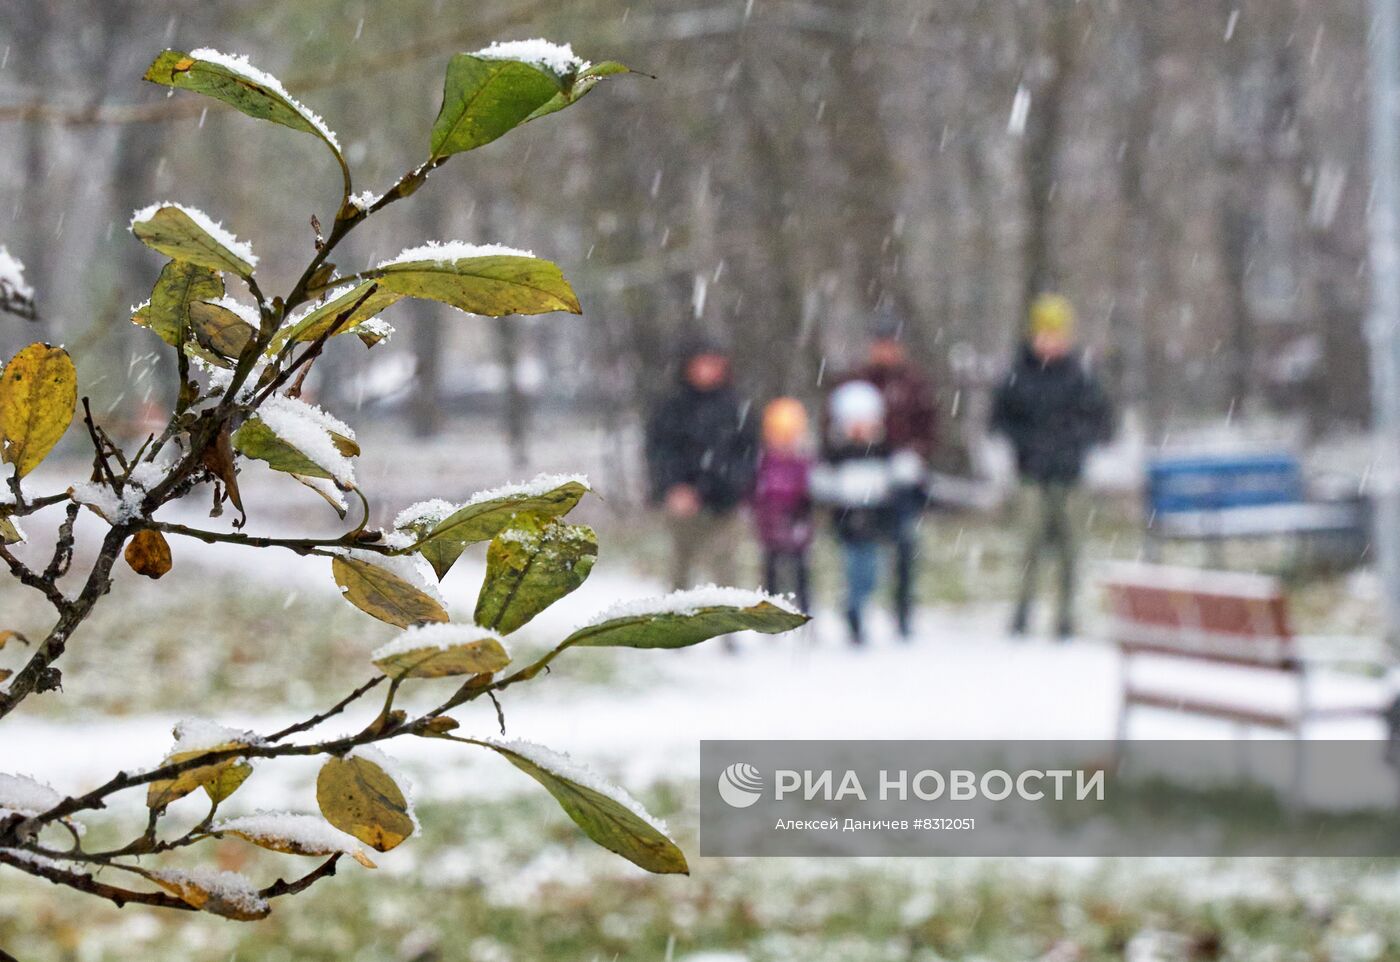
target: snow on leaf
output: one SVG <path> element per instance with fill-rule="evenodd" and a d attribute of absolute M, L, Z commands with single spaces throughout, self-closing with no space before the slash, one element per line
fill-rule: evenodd
<path fill-rule="evenodd" d="M 148 872 L 148 879 L 196 908 L 227 918 L 243 921 L 257 920 L 266 917 L 270 911 L 269 903 L 260 896 L 256 887 L 247 877 L 238 873 L 201 867 L 187 870 L 169 869 Z"/>
<path fill-rule="evenodd" d="M 281 853 L 311 856 L 342 854 L 350 855 L 367 868 L 376 868 L 375 864 L 355 842 L 353 838 L 316 815 L 282 812 L 261 812 L 254 815 L 238 817 L 222 820 L 211 827 L 211 834 L 236 836 L 264 848 Z"/>
<path fill-rule="evenodd" d="M 590 64 L 576 56 L 569 44 L 559 44 L 540 38 L 526 40 L 493 42 L 486 48 L 476 51 L 473 56 L 483 59 L 508 60 L 525 62 L 560 75 L 583 72 Z"/>
<path fill-rule="evenodd" d="M 317 135 L 340 156 L 340 148 L 337 136 L 316 113 L 292 97 L 277 78 L 251 64 L 245 56 L 226 53 L 210 48 L 198 48 L 186 54 L 169 49 L 160 54 L 147 70 L 145 79 L 163 85 L 191 90 L 220 100 L 251 116 Z"/>
<path fill-rule="evenodd" d="M 659 648 L 677 648 L 690 646 L 717 636 L 745 630 L 776 633 L 799 627 L 809 619 L 785 599 L 757 591 L 708 585 L 704 587 L 674 592 L 664 596 L 621 602 L 602 612 L 571 634 L 560 646 Z"/>
<path fill-rule="evenodd" d="M 648 871 L 656 873 L 689 873 L 683 852 L 667 836 L 664 824 L 650 815 L 629 793 L 594 773 L 564 754 L 530 742 L 484 739 L 482 743 L 498 753 L 546 788 L 580 829 L 593 841 Z"/>
<path fill-rule="evenodd" d="M 439 578 L 443 577 L 468 545 L 489 540 L 510 526 L 517 515 L 528 514 L 544 519 L 566 515 L 591 488 L 586 476 L 541 474 L 531 481 L 506 485 L 477 492 L 461 504 L 446 511 L 441 501 L 425 502 L 401 512 L 394 526 L 411 540 L 405 549 L 418 552 L 430 563 Z"/>
<path fill-rule="evenodd" d="M 532 252 L 497 244 L 478 245 L 460 241 L 437 242 L 431 240 L 425 244 L 405 249 L 393 257 L 380 262 L 376 267 L 380 269 L 398 264 L 418 262 L 429 262 L 442 265 L 469 258 L 499 256 L 534 257 Z"/>
<path fill-rule="evenodd" d="M 430 678 L 497 672 L 510 663 L 510 658 L 499 636 L 494 632 L 474 624 L 435 623 L 409 627 L 402 635 L 372 652 L 371 661 L 387 675 L 396 678 Z"/>
<path fill-rule="evenodd" d="M 251 275 L 258 262 L 250 244 L 242 241 L 198 208 L 168 201 L 153 204 L 134 212 L 129 225 L 130 231 L 148 246 L 170 257 L 216 270 L 227 271 L 246 277 Z"/>
<path fill-rule="evenodd" d="M 358 451 L 353 432 L 347 425 L 315 405 L 283 395 L 274 395 L 260 406 L 256 415 L 245 422 L 233 435 L 234 447 L 246 456 L 265 461 L 272 469 L 305 476 L 331 479 L 348 488 L 355 484 L 354 468 L 350 459 Z"/>

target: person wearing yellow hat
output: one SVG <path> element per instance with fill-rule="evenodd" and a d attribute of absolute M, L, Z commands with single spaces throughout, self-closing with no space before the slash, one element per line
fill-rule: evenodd
<path fill-rule="evenodd" d="M 1055 633 L 1062 640 L 1074 635 L 1074 602 L 1077 585 L 1077 557 L 1073 503 L 1089 448 L 1111 438 L 1113 415 L 1103 388 L 1075 346 L 1075 312 L 1069 300 L 1058 293 L 1043 293 L 1030 304 L 1025 341 L 995 397 L 990 428 L 1009 438 L 1023 485 L 1022 512 L 1028 523 L 1022 583 L 1011 627 L 1015 636 L 1027 632 L 1042 559 L 1047 553 L 1057 557 L 1060 565 Z"/>

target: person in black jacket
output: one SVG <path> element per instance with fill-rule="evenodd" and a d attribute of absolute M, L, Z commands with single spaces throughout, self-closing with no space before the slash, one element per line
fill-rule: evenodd
<path fill-rule="evenodd" d="M 1072 518 L 1072 502 L 1089 448 L 1112 437 L 1112 411 L 1102 388 L 1074 348 L 1072 307 L 1062 295 L 1044 294 L 1032 302 L 1028 338 L 994 400 L 991 428 L 1010 440 L 1025 489 L 1024 499 L 1029 524 L 1023 578 L 1011 629 L 1017 635 L 1026 633 L 1042 555 L 1048 552 L 1058 555 L 1060 563 L 1056 635 L 1063 640 L 1073 635 L 1077 553 Z"/>
<path fill-rule="evenodd" d="M 738 508 L 749 493 L 754 479 L 758 447 L 757 432 L 745 404 L 732 386 L 729 355 L 712 342 L 694 342 L 680 352 L 679 382 L 652 414 L 646 429 L 646 447 L 652 502 L 664 510 L 673 537 L 671 579 L 674 588 L 692 587 L 698 570 L 718 584 L 734 584 L 734 554 L 740 534 L 737 529 Z"/>

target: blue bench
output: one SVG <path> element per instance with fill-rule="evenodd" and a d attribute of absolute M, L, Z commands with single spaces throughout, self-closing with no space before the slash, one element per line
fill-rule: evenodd
<path fill-rule="evenodd" d="M 1162 540 L 1213 541 L 1218 561 L 1221 545 L 1226 540 L 1283 537 L 1333 536 L 1359 553 L 1366 537 L 1365 513 L 1361 501 L 1321 502 L 1308 500 L 1302 470 L 1297 458 L 1288 453 L 1264 452 L 1158 457 L 1147 468 L 1146 503 L 1149 558 L 1157 558 Z"/>

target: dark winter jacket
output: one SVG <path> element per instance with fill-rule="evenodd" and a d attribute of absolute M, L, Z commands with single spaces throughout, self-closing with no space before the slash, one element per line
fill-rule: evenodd
<path fill-rule="evenodd" d="M 880 390 L 886 405 L 885 426 L 886 439 L 892 450 L 912 450 L 927 462 L 934 452 L 938 438 L 937 410 L 932 388 L 914 365 L 907 363 L 894 367 L 869 364 L 839 379 L 833 387 L 848 381 L 866 381 Z M 824 424 L 824 437 L 829 435 Z"/>
<path fill-rule="evenodd" d="M 1088 449 L 1112 437 L 1112 410 L 1102 388 L 1078 356 L 1071 355 L 1049 363 L 1042 362 L 1026 344 L 995 397 L 991 421 L 992 430 L 1008 437 L 1014 449 L 1021 478 L 1042 483 L 1074 483 L 1079 479 Z"/>
<path fill-rule="evenodd" d="M 896 479 L 893 463 L 894 453 L 888 444 L 838 442 L 829 445 L 821 464 L 814 468 L 811 483 L 813 500 L 831 509 L 833 527 L 841 541 L 869 541 L 891 539 L 897 534 L 903 490 Z"/>
<path fill-rule="evenodd" d="M 749 494 L 753 481 L 758 447 L 755 427 L 737 393 L 729 385 L 705 392 L 682 382 L 656 409 L 646 428 L 646 448 L 652 501 L 660 503 L 672 486 L 683 484 L 695 487 L 705 509 L 719 513 L 733 509 Z"/>

